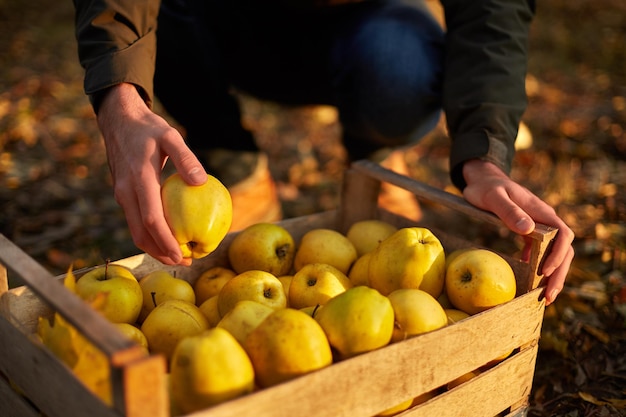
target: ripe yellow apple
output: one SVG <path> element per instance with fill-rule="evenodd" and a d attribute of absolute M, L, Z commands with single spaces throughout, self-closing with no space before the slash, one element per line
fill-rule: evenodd
<path fill-rule="evenodd" d="M 508 262 L 498 254 L 488 249 L 473 249 L 460 254 L 450 264 L 447 269 L 445 282 L 447 295 L 453 306 L 471 315 L 475 314 L 511 300 L 516 296 L 516 281 L 514 273 Z"/>
<path fill-rule="evenodd" d="M 346 237 L 352 242 L 356 249 L 359 257 L 374 250 L 378 245 L 382 241 L 397 231 L 397 227 L 385 221 L 374 219 L 367 220 L 359 221 L 351 225 L 346 234 Z"/>
<path fill-rule="evenodd" d="M 470 315 L 460 310 L 453 308 L 445 308 L 444 310 L 448 319 L 448 323 L 449 325 L 454 324 L 470 316 Z"/>
<path fill-rule="evenodd" d="M 298 271 L 294 275 L 291 281 L 288 297 L 288 303 L 292 308 L 299 309 L 310 306 L 314 306 L 319 304 L 323 305 L 330 299 L 348 289 L 353 287 L 352 283 L 346 275 L 331 265 L 319 263 L 314 263 L 305 265 Z"/>
<path fill-rule="evenodd" d="M 222 266 L 214 266 L 203 272 L 198 278 L 193 285 L 196 298 L 196 303 L 198 306 L 210 298 L 218 294 L 225 282 L 236 275 L 235 271 L 229 268 Z"/>
<path fill-rule="evenodd" d="M 471 247 L 465 247 L 454 250 L 446 255 L 446 270 L 449 265 L 451 261 L 461 254 L 469 250 L 475 249 L 477 248 Z"/>
<path fill-rule="evenodd" d="M 331 229 L 318 228 L 307 231 L 302 237 L 297 248 L 294 260 L 294 268 L 296 272 L 302 268 L 305 264 L 320 263 L 329 264 L 340 270 L 342 273 L 347 274 L 351 266 L 357 258 L 357 253 L 356 249 L 352 243 L 346 236 L 339 232 Z"/>
<path fill-rule="evenodd" d="M 283 275 L 278 277 L 279 281 L 283 284 L 283 288 L 287 299 L 287 306 L 289 306 L 289 291 L 292 279 L 293 279 L 293 275 Z"/>
<path fill-rule="evenodd" d="M 228 258 L 233 269 L 237 274 L 249 270 L 263 270 L 277 276 L 285 275 L 290 273 L 293 265 L 293 261 L 296 249 L 294 240 L 290 232 L 280 225 L 271 223 L 257 223 L 249 226 L 238 233 L 231 242 L 228 248 Z"/>
<path fill-rule="evenodd" d="M 143 304 L 139 319 L 140 323 L 158 304 L 170 299 L 178 299 L 190 302 L 195 304 L 195 294 L 192 285 L 187 281 L 175 277 L 167 271 L 159 269 L 149 273 L 139 280 L 139 284 L 142 290 L 143 300 Z"/>
<path fill-rule="evenodd" d="M 229 231 L 232 221 L 232 201 L 228 189 L 215 177 L 208 175 L 206 183 L 199 186 L 189 186 L 178 173 L 174 173 L 163 182 L 161 189 L 161 193 L 165 218 L 180 246 L 184 258 L 201 258 L 213 252 Z"/>
<path fill-rule="evenodd" d="M 369 286 L 369 262 L 373 253 L 371 251 L 360 256 L 354 263 L 350 269 L 348 277 L 354 286 L 358 286 L 363 285 Z"/>
<path fill-rule="evenodd" d="M 208 323 L 206 318 L 195 304 L 182 300 L 177 300 L 173 299 L 164 301 L 152 310 L 145 319 L 141 326 L 141 330 L 144 334 L 147 340 L 151 352 L 162 354 L 169 360 L 170 360 L 176 346 L 183 338 L 196 335 L 208 329 Z"/>
<path fill-rule="evenodd" d="M 235 304 L 235 306 L 222 317 L 217 326 L 225 329 L 231 333 L 239 343 L 243 344 L 249 333 L 255 329 L 265 318 L 275 310 L 267 305 L 251 300 L 241 300 Z"/>
<path fill-rule="evenodd" d="M 459 377 L 449 382 L 446 386 L 447 389 L 450 390 L 472 379 L 480 374 L 482 372 L 479 370 L 474 370 L 462 375 Z"/>
<path fill-rule="evenodd" d="M 375 417 L 390 417 L 400 413 L 401 412 L 406 410 L 412 406 L 414 400 L 415 399 L 411 398 L 407 400 L 406 400 L 375 415 Z"/>
<path fill-rule="evenodd" d="M 438 303 L 436 299 L 426 292 L 418 289 L 398 289 L 389 294 L 388 297 L 391 302 L 394 312 L 395 322 L 392 340 L 395 343 L 423 333 L 429 332 L 444 327 L 448 324 L 448 318 L 442 306 Z"/>
<path fill-rule="evenodd" d="M 76 283 L 75 288 L 77 295 L 88 302 L 94 300 L 99 293 L 107 293 L 105 302 L 97 308 L 109 321 L 116 323 L 135 323 L 141 310 L 143 301 L 142 291 L 137 280 L 129 269 L 121 266 L 107 263 L 106 265 L 97 267 L 84 274 Z"/>
<path fill-rule="evenodd" d="M 254 388 L 254 370 L 251 362 L 243 348 L 227 330 L 220 328 L 212 328 L 197 335 L 185 338 L 177 346 L 173 354 L 170 367 L 170 379 L 172 399 L 177 408 L 186 414 L 201 410 L 220 403 L 252 392 Z"/>
<path fill-rule="evenodd" d="M 375 289 L 365 286 L 358 286 L 347 290 L 331 299 L 315 314 L 314 318 L 324 330 L 332 347 L 337 351 L 340 360 L 386 346 L 391 340 L 394 327 L 394 311 L 390 300 Z"/>
<path fill-rule="evenodd" d="M 149 352 L 149 347 L 147 339 L 141 330 L 137 326 L 127 323 L 114 323 L 114 326 L 117 327 L 120 332 L 140 346 L 146 349 L 146 352 Z"/>
<path fill-rule="evenodd" d="M 250 333 L 245 341 L 244 347 L 250 358 L 254 367 L 257 384 L 262 388 L 272 386 L 333 364 L 332 351 L 324 332 L 317 322 L 304 312 L 290 308 L 284 308 L 273 312 Z"/>
<path fill-rule="evenodd" d="M 386 295 L 397 289 L 404 288 L 417 288 L 427 292 L 437 299 L 443 290 L 445 275 L 445 254 L 444 249 L 440 241 L 429 229 L 420 227 L 407 227 L 400 229 L 382 242 L 372 253 L 369 264 L 369 285 Z"/>
<path fill-rule="evenodd" d="M 218 294 L 210 298 L 202 303 L 199 307 L 200 310 L 207 319 L 209 328 L 215 327 L 221 319 L 218 306 Z"/>
<path fill-rule="evenodd" d="M 269 272 L 258 270 L 250 270 L 237 275 L 229 280 L 222 288 L 218 296 L 218 307 L 221 318 L 235 306 L 238 301 L 245 300 L 252 300 L 269 306 L 274 309 L 285 308 L 287 304 L 287 299 L 282 284 L 279 279 Z"/>

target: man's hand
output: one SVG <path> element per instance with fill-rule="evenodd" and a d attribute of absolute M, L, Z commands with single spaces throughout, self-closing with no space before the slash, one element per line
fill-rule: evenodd
<path fill-rule="evenodd" d="M 180 247 L 173 235 L 164 217 L 160 191 L 161 183 L 161 172 L 168 157 L 186 182 L 192 185 L 202 185 L 206 180 L 206 173 L 197 158 L 186 145 L 180 133 L 159 116 L 152 112 L 144 102 L 133 84 L 121 84 L 111 88 L 102 101 L 98 115 L 98 125 L 104 137 L 109 165 L 112 174 L 115 200 L 123 208 L 132 237 L 136 246 L 165 264 L 190 264 L 190 260 L 182 258 Z"/>
<path fill-rule="evenodd" d="M 549 254 L 544 263 L 541 273 L 549 278 L 546 290 L 546 303 L 550 305 L 554 301 L 562 289 L 574 255 L 572 244 L 574 237 L 574 233 L 556 213 L 554 209 L 524 187 L 518 184 L 511 179 L 495 165 L 489 162 L 478 160 L 472 160 L 465 163 L 463 169 L 463 174 L 467 184 L 463 194 L 466 200 L 477 207 L 494 213 L 513 231 L 521 235 L 526 235 L 534 230 L 535 222 L 558 228 L 559 230 Z"/>

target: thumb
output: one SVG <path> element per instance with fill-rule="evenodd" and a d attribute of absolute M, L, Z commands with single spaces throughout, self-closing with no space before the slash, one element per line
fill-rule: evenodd
<path fill-rule="evenodd" d="M 192 185 L 203 185 L 207 180 L 207 174 L 203 166 L 195 155 L 187 146 L 181 136 L 178 133 L 177 136 L 163 142 L 163 150 L 174 165 L 178 173 L 187 184 Z"/>

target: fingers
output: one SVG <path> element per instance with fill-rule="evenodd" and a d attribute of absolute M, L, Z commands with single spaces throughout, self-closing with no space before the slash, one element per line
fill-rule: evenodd
<path fill-rule="evenodd" d="M 200 162 L 193 152 L 187 147 L 182 138 L 176 131 L 170 131 L 163 137 L 162 150 L 170 159 L 174 166 L 185 182 L 191 185 L 203 185 L 207 180 L 207 174 Z"/>
<path fill-rule="evenodd" d="M 562 290 L 572 261 L 574 257 L 574 250 L 570 245 L 564 259 L 554 270 L 551 274 L 547 275 L 548 279 L 545 295 L 546 305 L 550 305 L 555 300 Z"/>

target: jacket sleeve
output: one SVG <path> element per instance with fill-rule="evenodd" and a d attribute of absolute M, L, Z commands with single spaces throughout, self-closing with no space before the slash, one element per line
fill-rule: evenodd
<path fill-rule="evenodd" d="M 452 182 L 461 190 L 467 185 L 461 173 L 464 161 L 477 158 L 492 162 L 509 174 L 515 151 L 514 144 L 521 118 L 527 106 L 525 79 L 527 68 L 528 34 L 535 7 L 533 0 L 442 0 L 447 27 L 444 72 L 443 105 L 452 142 L 450 157 L 450 174 Z"/>
<path fill-rule="evenodd" d="M 159 5 L 159 0 L 74 0 L 75 12 L 75 32 L 78 44 L 78 52 L 80 63 L 85 70 L 84 87 L 85 93 L 89 95 L 96 109 L 95 96 L 107 88 L 123 82 L 134 84 L 148 105 L 152 105 L 156 46 L 156 30 Z"/>

